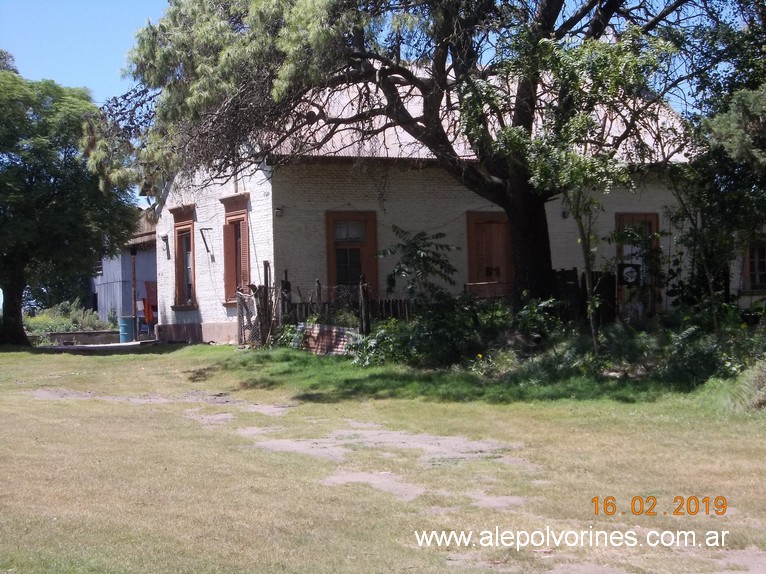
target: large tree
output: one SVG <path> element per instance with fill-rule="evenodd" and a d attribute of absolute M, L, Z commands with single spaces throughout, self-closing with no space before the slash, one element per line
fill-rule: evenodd
<path fill-rule="evenodd" d="M 137 213 L 127 188 L 112 188 L 105 194 L 99 187 L 98 178 L 87 170 L 85 158 L 80 149 L 86 119 L 98 113 L 86 90 L 62 87 L 51 81 L 30 82 L 13 71 L 0 71 L 0 288 L 3 292 L 3 315 L 0 330 L 0 343 L 28 345 L 22 322 L 22 295 L 32 281 L 51 282 L 91 271 L 99 258 L 117 253 L 129 238 L 135 226 Z"/>
<path fill-rule="evenodd" d="M 471 191 L 503 208 L 509 217 L 516 295 L 547 296 L 551 291 L 551 259 L 545 203 L 562 190 L 535 184 L 534 152 L 577 115 L 589 115 L 594 120 L 580 140 L 567 142 L 572 149 L 583 149 L 597 139 L 599 153 L 629 161 L 661 161 L 677 149 L 665 140 L 679 135 L 660 104 L 671 94 L 683 95 L 693 71 L 691 53 L 686 50 L 691 30 L 706 23 L 708 11 L 726 0 L 497 0 L 172 0 L 162 20 L 141 30 L 132 57 L 132 72 L 141 87 L 110 109 L 132 139 L 142 134 L 142 120 L 149 120 L 152 127 L 139 145 L 142 166 L 154 165 L 145 184 L 161 185 L 164 173 L 199 169 L 225 177 L 269 159 L 273 161 L 375 139 L 379 153 L 395 155 L 415 143 Z M 608 68 L 616 59 L 588 46 L 594 45 L 628 51 L 635 57 L 622 59 L 630 70 Z M 573 50 L 586 54 L 586 60 L 565 56 Z M 642 86 L 632 82 L 646 67 Z"/>
<path fill-rule="evenodd" d="M 726 35 L 721 41 L 723 52 L 729 55 L 730 66 L 719 83 L 720 88 L 712 93 L 710 109 L 716 113 L 708 123 L 713 144 L 722 146 L 734 161 L 749 165 L 755 173 L 760 175 L 762 184 L 766 175 L 766 59 L 762 56 L 766 42 L 766 2 L 762 0 L 738 0 L 741 27 Z"/>
<path fill-rule="evenodd" d="M 678 296 L 676 302 L 699 304 L 717 328 L 720 324 L 721 305 L 731 303 L 730 274 L 732 261 L 747 254 L 749 245 L 763 241 L 762 227 L 766 214 L 766 83 L 766 61 L 763 57 L 763 48 L 766 43 L 766 2 L 762 0 L 734 0 L 732 12 L 722 15 L 718 25 L 707 31 L 697 58 L 705 63 L 698 78 L 698 115 L 693 118 L 694 132 L 693 153 L 688 164 L 674 167 L 671 174 L 677 205 L 671 216 L 679 228 L 676 235 L 677 253 L 685 253 L 687 259 L 677 261 L 671 268 L 671 294 Z"/>

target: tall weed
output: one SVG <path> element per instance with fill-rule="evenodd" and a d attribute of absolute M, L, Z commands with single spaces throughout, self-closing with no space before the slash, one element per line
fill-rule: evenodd
<path fill-rule="evenodd" d="M 110 329 L 109 323 L 101 321 L 96 311 L 82 308 L 77 301 L 65 301 L 51 308 L 40 311 L 34 316 L 24 316 L 24 325 L 27 332 L 33 335 L 42 335 L 53 332 L 65 332 Z"/>

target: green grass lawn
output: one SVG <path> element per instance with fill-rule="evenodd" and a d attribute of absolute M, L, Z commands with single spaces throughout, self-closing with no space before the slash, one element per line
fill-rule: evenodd
<path fill-rule="evenodd" d="M 713 381 L 693 392 L 673 392 L 673 385 L 627 379 L 493 382 L 463 371 L 421 372 L 401 367 L 358 368 L 344 358 L 322 358 L 295 351 L 243 351 L 225 346 L 155 346 L 135 354 L 91 355 L 5 350 L 0 355 L 0 573 L 200 573 L 511 572 L 596 574 L 766 572 L 766 413 L 735 409 L 736 381 Z M 540 545 L 520 549 L 479 544 L 479 533 L 501 531 L 631 531 L 642 544 L 650 531 L 729 531 L 722 548 L 642 546 Z M 418 547 L 415 531 L 475 531 L 474 546 Z M 675 497 L 709 499 L 709 511 L 674 516 Z M 630 507 L 656 499 L 655 515 L 633 514 Z M 727 513 L 715 516 L 715 497 L 726 497 Z M 604 515 L 603 500 L 615 496 L 615 514 Z M 595 514 L 593 498 L 599 498 L 600 514 Z"/>

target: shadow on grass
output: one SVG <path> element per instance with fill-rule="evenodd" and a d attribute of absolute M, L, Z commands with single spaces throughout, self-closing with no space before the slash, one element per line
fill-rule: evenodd
<path fill-rule="evenodd" d="M 608 399 L 624 403 L 652 402 L 671 389 L 651 381 L 618 381 L 576 377 L 548 381 L 544 383 L 533 381 L 509 381 L 487 382 L 476 375 L 444 373 L 428 376 L 418 373 L 372 373 L 355 377 L 349 377 L 333 382 L 326 381 L 310 385 L 306 391 L 297 394 L 294 398 L 301 401 L 329 403 L 352 399 L 418 398 L 448 402 L 482 401 L 492 403 L 504 403 L 534 401 L 550 401 L 563 399 L 582 400 Z"/>
<path fill-rule="evenodd" d="M 216 364 L 214 365 L 188 371 L 184 371 L 189 374 L 188 381 L 197 383 L 204 382 L 208 380 L 218 372 L 224 370 L 220 364 Z"/>
<path fill-rule="evenodd" d="M 241 373 L 240 387 L 244 389 L 268 389 L 283 387 L 295 389 L 294 399 L 307 402 L 332 403 L 347 400 L 405 398 L 410 399 L 417 398 L 447 402 L 482 401 L 492 403 L 505 403 L 531 401 L 550 401 L 562 399 L 585 400 L 606 399 L 624 403 L 651 402 L 670 392 L 688 392 L 686 388 L 675 388 L 666 382 L 648 378 L 600 378 L 568 374 L 547 377 L 525 378 L 517 375 L 499 380 L 491 380 L 465 370 L 426 371 L 407 368 L 399 365 L 363 367 L 352 364 L 349 358 L 335 357 L 318 357 L 308 353 L 284 350 L 247 352 L 233 360 L 221 361 L 214 368 Z"/>
<path fill-rule="evenodd" d="M 172 353 L 186 346 L 182 344 L 169 344 L 159 343 L 157 344 L 127 345 L 119 346 L 82 345 L 76 346 L 48 346 L 30 347 L 7 345 L 0 345 L 0 353 L 21 353 L 31 355 L 52 355 L 59 354 L 93 356 L 128 355 L 162 355 Z"/>

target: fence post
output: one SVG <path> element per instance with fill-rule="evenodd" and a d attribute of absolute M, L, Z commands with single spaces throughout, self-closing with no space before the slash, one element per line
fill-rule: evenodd
<path fill-rule="evenodd" d="M 360 278 L 359 291 L 359 302 L 360 306 L 359 315 L 359 326 L 360 334 L 365 335 L 369 335 L 370 331 L 370 319 L 369 296 L 368 284 L 367 286 L 365 275 L 363 273 Z"/>
<path fill-rule="evenodd" d="M 244 316 L 242 306 L 242 299 L 241 294 L 237 291 L 236 295 L 237 305 L 237 320 L 238 330 L 237 341 L 238 345 L 245 345 L 244 326 Z"/>
<path fill-rule="evenodd" d="M 292 304 L 291 285 L 288 279 L 288 271 L 284 270 L 283 280 L 281 282 L 280 294 L 281 298 L 280 311 L 280 324 L 284 325 L 286 321 L 290 317 Z"/>
<path fill-rule="evenodd" d="M 271 275 L 270 262 L 266 260 L 263 261 L 264 273 L 264 284 L 268 289 L 271 285 Z"/>

